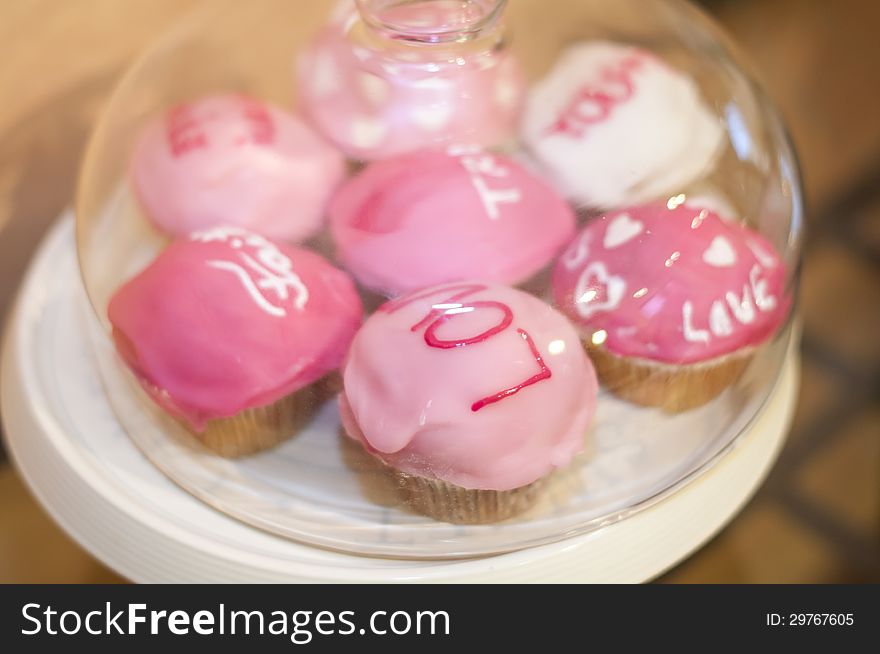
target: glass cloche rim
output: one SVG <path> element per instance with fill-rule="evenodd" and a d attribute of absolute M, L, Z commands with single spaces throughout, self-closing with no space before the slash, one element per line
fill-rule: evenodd
<path fill-rule="evenodd" d="M 97 205 L 91 206 L 92 216 L 85 212 L 89 194 L 98 195 L 95 191 L 109 169 L 117 179 L 124 179 L 127 170 L 102 167 L 102 157 L 113 142 L 114 122 L 142 80 L 146 68 L 157 58 L 163 66 L 172 61 L 175 48 L 200 38 L 201 17 L 217 11 L 217 4 L 204 3 L 187 13 L 145 48 L 119 79 L 106 102 L 90 135 L 82 159 L 75 197 L 77 250 L 79 269 L 89 302 L 102 327 L 106 327 L 106 306 L 101 295 L 93 287 L 86 260 L 94 255 L 94 225 L 89 223 Z M 799 275 L 800 249 L 803 227 L 803 202 L 797 157 L 779 113 L 754 75 L 748 58 L 701 8 L 685 0 L 655 0 L 693 23 L 700 34 L 695 38 L 705 43 L 688 41 L 683 44 L 689 50 L 700 52 L 708 43 L 711 47 L 710 56 L 716 55 L 720 61 L 730 59 L 736 62 L 746 84 L 745 89 L 758 108 L 756 120 L 759 125 L 783 186 L 787 188 L 785 214 L 780 212 L 779 224 L 787 228 L 780 236 L 785 238 L 783 255 L 789 258 L 788 292 L 794 296 Z M 730 451 L 760 414 L 769 394 L 749 418 L 747 426 L 721 448 L 697 463 L 689 472 L 665 488 L 618 512 L 612 521 L 616 522 L 650 507 L 679 490 L 710 469 Z M 581 524 L 579 533 L 603 526 L 610 519 L 607 515 Z M 792 313 L 781 327 L 773 341 L 797 330 L 796 324 L 792 327 Z M 782 374 L 781 368 L 765 380 L 774 389 Z M 327 1 L 326 8 L 331 11 L 334 3 Z M 470 554 L 458 554 L 449 558 L 462 558 Z M 210 498 L 201 498 L 211 505 Z M 328 549 L 341 549 L 326 545 Z M 299 541 L 315 544 L 305 539 Z M 513 35 L 515 41 L 520 32 Z"/>
<path fill-rule="evenodd" d="M 798 285 L 805 214 L 801 165 L 789 132 L 775 103 L 766 91 L 755 72 L 757 68 L 751 58 L 703 7 L 690 0 L 651 0 L 658 3 L 671 6 L 698 25 L 707 44 L 725 58 L 735 61 L 761 111 L 761 119 L 767 128 L 773 148 L 780 158 L 780 168 L 787 186 L 791 207 L 784 255 L 794 251 L 796 258 L 788 282 L 787 291 L 794 293 Z M 121 75 L 98 113 L 80 159 L 74 197 L 75 232 L 79 273 L 91 308 L 101 324 L 105 324 L 104 309 L 94 295 L 83 260 L 87 238 L 83 206 L 83 199 L 94 184 L 93 179 L 111 117 L 140 78 L 145 67 L 153 61 L 161 51 L 175 46 L 198 34 L 202 17 L 214 14 L 218 10 L 215 3 L 202 2 L 185 13 L 143 48 Z M 508 0 L 496 0 L 502 15 L 509 4 Z M 340 5 L 327 2 L 328 11 L 332 13 Z M 350 0 L 353 8 L 363 0 Z"/>

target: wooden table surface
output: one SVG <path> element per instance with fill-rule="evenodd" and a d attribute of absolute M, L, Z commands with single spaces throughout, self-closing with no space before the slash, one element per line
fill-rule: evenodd
<path fill-rule="evenodd" d="M 777 582 L 880 581 L 880 137 L 880 2 L 867 0 L 718 0 L 706 3 L 743 45 L 788 122 L 803 163 L 810 215 L 803 299 L 806 326 L 802 399 L 792 437 L 770 479 L 742 515 L 704 549 L 664 577 L 664 581 L 748 581 Z M 0 5 L 0 312 L 4 312 L 31 251 L 46 227 L 71 200 L 81 150 L 90 129 L 115 80 L 140 49 L 196 4 L 196 0 L 7 0 Z M 0 462 L 0 581 L 114 581 L 120 579 L 69 540 L 35 503 L 10 465 Z"/>

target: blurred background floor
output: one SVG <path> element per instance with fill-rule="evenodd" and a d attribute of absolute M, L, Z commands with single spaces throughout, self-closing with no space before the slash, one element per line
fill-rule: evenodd
<path fill-rule="evenodd" d="M 770 477 L 742 514 L 700 551 L 660 579 L 665 582 L 880 582 L 880 67 L 880 4 L 874 0 L 718 0 L 703 2 L 732 33 L 752 59 L 768 91 L 785 115 L 802 161 L 809 213 L 802 305 L 805 326 L 801 399 L 791 437 Z M 30 253 L 43 231 L 71 200 L 79 159 L 92 123 L 119 74 L 142 47 L 194 4 L 193 0 L 19 0 L 0 4 L 0 166 L 0 313 L 7 306 Z M 8 462 L 0 456 L 0 582 L 108 582 L 123 581 L 72 542 L 39 507 Z"/>

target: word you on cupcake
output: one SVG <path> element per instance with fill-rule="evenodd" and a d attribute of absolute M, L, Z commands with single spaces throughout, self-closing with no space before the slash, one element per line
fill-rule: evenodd
<path fill-rule="evenodd" d="M 643 65 L 646 55 L 642 53 L 631 53 L 617 61 L 608 65 L 600 70 L 595 81 L 589 82 L 579 87 L 558 117 L 546 130 L 548 135 L 561 134 L 579 139 L 583 138 L 590 126 L 601 123 L 608 119 L 617 107 L 631 99 L 636 90 L 633 73 Z"/>
<path fill-rule="evenodd" d="M 682 308 L 682 334 L 688 342 L 710 343 L 712 336 L 721 338 L 732 335 L 737 323 L 746 326 L 754 322 L 758 311 L 769 312 L 777 307 L 777 299 L 767 291 L 768 283 L 763 276 L 764 270 L 761 265 L 756 263 L 750 270 L 748 281 L 742 288 L 742 294 L 730 290 L 721 298 L 714 300 L 710 306 L 708 320 L 700 324 L 707 325 L 708 329 L 696 327 L 694 320 L 694 307 L 691 301 L 684 302 Z"/>

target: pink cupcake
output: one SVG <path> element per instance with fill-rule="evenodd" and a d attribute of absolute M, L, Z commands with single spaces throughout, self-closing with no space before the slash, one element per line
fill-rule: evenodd
<path fill-rule="evenodd" d="M 497 146 L 514 138 L 525 95 L 525 80 L 514 57 L 495 40 L 484 40 L 481 47 L 470 44 L 421 43 L 377 35 L 351 11 L 329 23 L 299 62 L 297 87 L 301 109 L 320 132 L 353 159 L 374 160 L 429 147 L 453 145 Z M 385 16 L 395 25 L 446 24 L 445 12 L 459 13 L 461 3 L 396 3 L 393 17 Z"/>
<path fill-rule="evenodd" d="M 371 164 L 361 174 L 345 183 L 330 204 L 330 223 L 339 258 L 361 284 L 388 297 L 429 285 L 468 278 L 513 284 L 523 282 L 547 265 L 574 234 L 575 218 L 571 208 L 545 183 L 508 158 L 480 151 L 453 154 L 436 151 L 422 151 Z"/>
<path fill-rule="evenodd" d="M 345 173 L 344 157 L 296 117 L 274 106 L 240 95 L 216 95 L 180 105 L 146 127 L 135 149 L 131 163 L 131 176 L 136 193 L 153 223 L 161 230 L 175 236 L 220 225 L 237 225 L 285 242 L 299 242 L 316 234 L 322 228 L 326 203 Z"/>
<path fill-rule="evenodd" d="M 758 233 L 741 224 L 724 220 L 709 210 L 685 204 L 672 209 L 661 203 L 612 212 L 590 223 L 572 243 L 556 264 L 552 283 L 556 302 L 578 327 L 605 386 L 630 401 L 678 412 L 706 403 L 737 379 L 759 346 L 773 336 L 789 314 L 785 266 L 771 244 Z"/>
<path fill-rule="evenodd" d="M 413 508 L 439 520 L 464 523 L 494 522 L 517 514 L 533 504 L 545 479 L 556 469 L 567 465 L 582 448 L 595 407 L 597 384 L 594 371 L 581 346 L 576 331 L 561 314 L 529 294 L 504 286 L 474 282 L 463 282 L 424 289 L 388 302 L 367 320 L 353 342 L 344 370 L 344 388 L 339 406 L 347 433 L 387 466 L 398 480 Z"/>
<path fill-rule="evenodd" d="M 240 228 L 216 228 L 174 241 L 150 266 L 119 289 L 111 299 L 108 311 L 118 352 L 149 394 L 166 411 L 181 422 L 209 448 L 224 456 L 239 456 L 265 449 L 292 435 L 318 404 L 321 380 L 338 368 L 363 317 L 360 302 L 350 278 L 310 251 L 280 245 Z"/>

